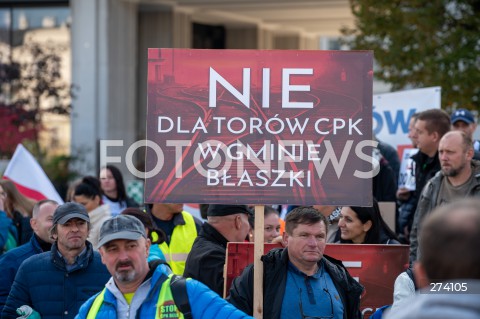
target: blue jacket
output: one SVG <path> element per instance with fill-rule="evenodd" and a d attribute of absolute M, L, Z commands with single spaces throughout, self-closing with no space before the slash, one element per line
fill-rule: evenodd
<path fill-rule="evenodd" d="M 39 254 L 43 252 L 35 236 L 32 236 L 29 242 L 21 246 L 9 251 L 0 257 L 0 315 L 6 302 L 8 296 L 16 274 L 22 262 L 28 258 L 34 255 Z"/>
<path fill-rule="evenodd" d="M 223 299 L 217 294 L 200 282 L 192 279 L 185 281 L 193 319 L 201 319 L 224 318 L 232 319 L 243 318 L 249 318 L 253 319 L 253 317 L 248 316 Z M 136 318 L 147 319 L 154 319 L 158 309 L 156 305 L 162 284 L 168 277 L 171 272 L 165 265 L 159 265 L 150 263 L 150 267 L 156 267 L 153 273 L 151 281 L 151 287 L 146 298 L 136 314 Z M 98 319 L 117 319 L 116 307 L 117 303 L 115 296 L 107 288 L 104 297 L 104 301 L 99 310 L 96 317 Z M 80 308 L 80 312 L 75 319 L 85 319 L 97 295 L 91 298 Z"/>
<path fill-rule="evenodd" d="M 17 318 L 16 309 L 23 305 L 29 305 L 40 314 L 42 319 L 73 319 L 82 304 L 93 295 L 102 289 L 110 276 L 106 268 L 101 262 L 101 258 L 98 252 L 94 252 L 91 243 L 87 242 L 87 248 L 86 253 L 80 256 L 76 267 L 68 271 L 64 259 L 59 255 L 56 242 L 52 247 L 51 251 L 35 255 L 24 261 L 19 268 L 2 314 L 1 319 Z"/>

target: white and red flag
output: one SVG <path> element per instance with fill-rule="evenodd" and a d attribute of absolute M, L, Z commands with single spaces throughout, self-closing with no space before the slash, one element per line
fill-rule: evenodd
<path fill-rule="evenodd" d="M 32 155 L 23 145 L 19 144 L 16 149 L 4 173 L 3 179 L 11 180 L 17 187 L 20 192 L 24 195 L 35 200 L 50 199 L 57 201 L 60 205 L 64 203 L 62 199 L 58 193 L 42 168 Z"/>

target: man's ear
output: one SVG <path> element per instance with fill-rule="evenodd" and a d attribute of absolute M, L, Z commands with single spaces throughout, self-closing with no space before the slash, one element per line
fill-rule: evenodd
<path fill-rule="evenodd" d="M 29 222 L 30 222 L 30 225 L 33 231 L 37 230 L 36 229 L 36 226 L 37 222 L 36 218 L 31 218 Z"/>
<path fill-rule="evenodd" d="M 471 161 L 473 158 L 475 154 L 473 147 L 469 147 L 466 153 L 467 161 Z"/>
<path fill-rule="evenodd" d="M 147 259 L 149 255 L 149 252 L 151 244 L 151 241 L 148 237 L 145 242 L 146 246 L 146 255 Z"/>
<path fill-rule="evenodd" d="M 428 287 L 430 283 L 430 281 L 427 276 L 425 269 L 423 265 L 420 261 L 416 261 L 413 266 L 414 276 L 417 287 L 422 288 Z"/>
<path fill-rule="evenodd" d="M 289 235 L 288 234 L 285 230 L 284 233 L 282 235 L 282 245 L 285 247 L 287 247 Z"/>
<path fill-rule="evenodd" d="M 432 134 L 433 138 L 434 142 L 437 143 L 440 141 L 439 133 L 435 131 L 433 132 L 432 132 L 431 136 Z"/>
<path fill-rule="evenodd" d="M 234 223 L 235 230 L 236 228 L 237 230 L 241 228 L 242 223 L 242 219 L 240 218 L 242 218 L 238 213 L 236 216 L 235 214 Z"/>
<path fill-rule="evenodd" d="M 103 264 L 106 264 L 104 260 L 104 248 L 102 247 L 101 246 L 98 250 L 101 256 L 101 260 Z"/>

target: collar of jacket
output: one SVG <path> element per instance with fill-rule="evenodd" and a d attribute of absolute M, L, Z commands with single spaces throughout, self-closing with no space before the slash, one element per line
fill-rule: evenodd
<path fill-rule="evenodd" d="M 167 280 L 169 275 L 171 272 L 169 265 L 163 262 L 153 261 L 148 264 L 150 269 L 144 280 L 144 282 L 151 277 L 150 288 L 148 293 L 143 303 L 147 303 L 156 298 L 158 298 L 158 292 L 160 292 L 162 284 Z M 138 319 L 141 307 L 137 311 L 137 317 Z"/>
<path fill-rule="evenodd" d="M 347 275 L 347 271 L 345 267 L 341 261 L 329 256 L 324 254 L 322 259 L 318 263 L 320 268 L 320 264 L 323 261 L 324 264 L 333 281 L 341 287 L 347 292 L 351 292 L 360 295 L 363 290 L 363 286 L 353 279 L 353 277 L 350 281 Z M 273 267 L 278 266 L 277 260 L 280 258 L 282 262 L 280 263 L 282 268 L 287 272 L 288 263 L 289 259 L 288 254 L 288 247 L 283 249 L 274 249 L 265 255 L 261 257 L 262 263 L 267 264 L 272 263 L 272 265 L 265 265 L 265 267 Z"/>
<path fill-rule="evenodd" d="M 479 179 L 480 177 L 480 160 L 476 160 L 472 159 L 471 164 L 472 169 L 472 173 L 474 174 L 476 179 Z"/>
<path fill-rule="evenodd" d="M 201 231 L 199 235 L 207 238 L 217 243 L 226 249 L 228 241 L 225 237 L 212 226 L 207 222 L 206 222 L 202 224 L 202 226 Z"/>
<path fill-rule="evenodd" d="M 412 155 L 411 158 L 419 165 L 425 165 L 425 166 L 435 163 L 436 159 L 439 163 L 438 155 L 439 157 L 438 150 L 436 153 L 433 157 L 429 157 L 428 155 L 424 153 L 419 150 L 416 154 Z"/>
<path fill-rule="evenodd" d="M 81 256 L 77 262 L 77 266 L 69 271 L 67 271 L 65 261 L 59 254 L 57 242 L 53 244 L 50 252 L 51 256 L 51 260 L 54 265 L 58 268 L 65 272 L 71 273 L 78 270 L 87 268 L 94 256 L 92 244 L 88 241 L 86 241 L 86 253 Z"/>
<path fill-rule="evenodd" d="M 175 214 L 173 218 L 173 223 L 175 226 L 180 225 L 184 225 L 186 224 L 185 220 L 183 216 L 183 212 L 181 212 L 176 214 Z"/>
<path fill-rule="evenodd" d="M 186 223 L 185 220 L 183 216 L 183 210 L 182 212 L 174 214 L 172 219 L 173 221 L 174 226 L 183 225 L 187 224 Z M 158 225 L 156 225 L 155 220 L 161 220 L 155 216 L 151 213 L 151 210 L 148 211 L 151 216 L 153 220 L 155 225 L 158 227 Z"/>
<path fill-rule="evenodd" d="M 158 260 L 153 261 L 149 262 L 149 272 L 142 283 L 151 278 L 150 284 L 150 288 L 146 298 L 142 303 L 146 304 L 155 298 L 158 298 L 158 294 L 164 281 L 168 279 L 170 272 L 168 264 L 162 261 Z M 104 297 L 104 302 L 115 309 L 116 309 L 117 305 L 117 301 L 115 295 L 107 288 Z M 136 318 L 140 318 L 141 307 L 139 307 L 137 311 Z"/>
<path fill-rule="evenodd" d="M 30 240 L 30 242 L 36 254 L 38 254 L 44 252 L 41 247 L 39 241 L 37 239 L 35 234 L 32 234 L 32 236 Z"/>

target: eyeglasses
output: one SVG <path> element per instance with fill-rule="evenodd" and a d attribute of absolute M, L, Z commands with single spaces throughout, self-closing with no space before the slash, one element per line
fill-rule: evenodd
<path fill-rule="evenodd" d="M 333 301 L 328 289 L 324 288 L 323 287 L 323 291 L 328 295 L 330 303 L 331 310 L 331 314 L 327 316 L 313 316 L 305 315 L 303 311 L 302 299 L 301 294 L 301 288 L 300 290 L 299 297 L 300 295 L 299 304 L 300 311 L 302 318 L 303 319 L 319 319 L 334 318 L 333 303 Z"/>

